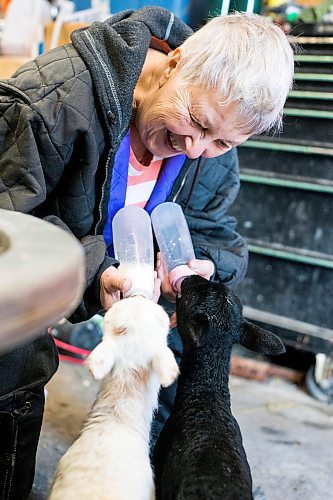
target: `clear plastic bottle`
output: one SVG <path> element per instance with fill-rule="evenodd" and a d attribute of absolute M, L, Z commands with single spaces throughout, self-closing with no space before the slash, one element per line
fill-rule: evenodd
<path fill-rule="evenodd" d="M 124 294 L 124 298 L 135 295 L 142 295 L 152 300 L 154 285 L 154 254 L 152 230 L 150 217 L 144 209 L 136 206 L 126 206 L 118 211 L 113 220 L 112 224 L 113 236 L 113 243 L 115 256 L 120 263 L 119 269 L 124 275 L 132 280 L 132 286 L 130 290 Z"/>
<path fill-rule="evenodd" d="M 166 202 L 157 206 L 153 211 L 151 215 L 152 222 L 157 242 L 164 262 L 168 272 L 171 285 L 175 291 L 180 291 L 180 285 L 183 278 L 196 273 L 187 266 L 188 262 L 195 258 L 193 246 L 187 223 L 181 207 L 177 203 Z"/>

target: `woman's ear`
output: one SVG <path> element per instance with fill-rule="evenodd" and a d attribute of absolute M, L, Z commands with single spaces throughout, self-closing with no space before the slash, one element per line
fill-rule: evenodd
<path fill-rule="evenodd" d="M 167 65 L 164 70 L 158 82 L 160 88 L 168 81 L 171 75 L 176 70 L 181 58 L 181 52 L 179 48 L 176 48 L 172 53 L 168 55 Z"/>
<path fill-rule="evenodd" d="M 239 343 L 245 347 L 249 349 L 263 354 L 272 355 L 276 355 L 284 353 L 286 350 L 284 345 L 278 336 L 246 320 L 243 320 L 242 327 L 242 331 Z"/>

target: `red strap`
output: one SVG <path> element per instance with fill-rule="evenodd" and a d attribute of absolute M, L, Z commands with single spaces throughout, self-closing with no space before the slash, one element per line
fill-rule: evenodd
<path fill-rule="evenodd" d="M 91 351 L 74 346 L 73 346 L 70 344 L 64 342 L 56 338 L 54 338 L 54 339 L 56 346 L 73 353 L 86 357 L 91 353 Z"/>

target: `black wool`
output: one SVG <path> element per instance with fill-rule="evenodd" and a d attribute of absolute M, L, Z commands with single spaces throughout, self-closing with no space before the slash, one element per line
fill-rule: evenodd
<path fill-rule="evenodd" d="M 154 453 L 154 460 L 157 500 L 243 500 L 252 499 L 252 479 L 239 427 L 231 412 L 229 388 L 229 369 L 232 344 L 239 342 L 261 352 L 283 352 L 284 346 L 278 337 L 244 320 L 242 316 L 242 307 L 238 298 L 234 293 L 222 284 L 209 282 L 197 276 L 191 276 L 182 283 L 181 298 L 177 300 L 177 320 L 184 347 L 174 408 L 159 437 Z"/>

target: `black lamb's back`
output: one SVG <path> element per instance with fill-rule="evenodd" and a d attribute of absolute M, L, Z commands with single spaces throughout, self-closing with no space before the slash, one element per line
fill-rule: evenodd
<path fill-rule="evenodd" d="M 225 408 L 223 402 L 223 395 L 213 390 L 203 389 L 197 393 L 190 395 L 184 400 L 178 398 L 172 413 L 161 433 L 155 449 L 154 458 L 156 490 L 156 500 L 213 500 L 217 499 L 234 500 L 252 500 L 252 482 L 250 470 L 246 457 L 238 424 L 231 414 L 229 407 Z"/>

